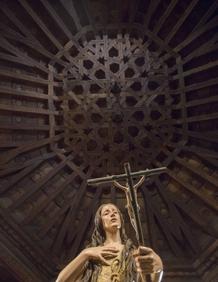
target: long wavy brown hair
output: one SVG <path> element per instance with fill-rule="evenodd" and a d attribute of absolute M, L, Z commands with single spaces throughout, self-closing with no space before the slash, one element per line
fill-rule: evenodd
<path fill-rule="evenodd" d="M 132 255 L 132 253 L 135 248 L 132 242 L 127 236 L 125 230 L 123 217 L 120 211 L 117 207 L 117 206 L 112 203 L 108 203 L 100 206 L 97 211 L 94 219 L 95 225 L 94 230 L 92 234 L 91 243 L 86 247 L 92 247 L 101 246 L 104 244 L 106 237 L 105 232 L 103 226 L 101 215 L 102 208 L 106 205 L 110 204 L 115 206 L 120 216 L 121 221 L 121 225 L 120 234 L 122 244 L 124 244 L 124 248 L 122 252 L 121 258 L 122 260 L 125 264 L 125 282 L 129 282 L 136 281 L 136 274 L 134 262 Z M 89 261 L 87 264 L 81 281 L 88 282 L 96 282 L 99 274 L 101 270 L 101 264 L 94 262 Z"/>

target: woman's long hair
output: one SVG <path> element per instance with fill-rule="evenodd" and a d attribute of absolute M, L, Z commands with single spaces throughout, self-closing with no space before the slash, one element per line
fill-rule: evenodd
<path fill-rule="evenodd" d="M 127 237 L 124 226 L 124 222 L 123 217 L 119 209 L 113 204 L 116 207 L 119 214 L 120 215 L 121 223 L 120 235 L 122 244 L 124 244 L 124 249 L 123 249 L 121 258 L 123 262 L 125 259 L 125 282 L 129 282 L 134 280 L 135 278 L 136 273 L 135 272 L 134 261 L 131 254 L 134 249 L 135 249 L 133 244 L 131 240 Z M 106 238 L 105 232 L 103 226 L 101 215 L 102 208 L 106 205 L 109 205 L 107 204 L 102 204 L 98 209 L 96 213 L 94 221 L 95 225 L 91 240 L 91 243 L 86 247 L 90 247 L 103 246 L 104 243 Z M 87 282 L 96 282 L 101 269 L 101 264 L 100 264 L 89 262 L 84 273 L 82 281 Z"/>

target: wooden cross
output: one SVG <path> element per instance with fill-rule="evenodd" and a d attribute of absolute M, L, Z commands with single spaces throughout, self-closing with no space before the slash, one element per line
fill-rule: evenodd
<path fill-rule="evenodd" d="M 99 185 L 103 183 L 108 183 L 112 182 L 118 188 L 119 188 L 124 191 L 127 199 L 127 205 L 128 211 L 132 225 L 135 230 L 137 239 L 139 246 L 141 245 L 145 245 L 139 213 L 139 206 L 137 200 L 137 188 L 142 184 L 146 177 L 159 174 L 165 172 L 167 168 L 165 167 L 158 168 L 154 169 L 149 169 L 143 170 L 136 172 L 131 172 L 130 163 L 126 163 L 124 164 L 125 174 L 115 175 L 98 178 L 92 179 L 90 179 L 86 182 L 90 185 Z M 127 187 L 124 186 L 117 182 L 117 180 L 127 180 Z M 133 181 L 133 177 L 137 177 L 141 176 L 141 178 L 134 186 Z"/>

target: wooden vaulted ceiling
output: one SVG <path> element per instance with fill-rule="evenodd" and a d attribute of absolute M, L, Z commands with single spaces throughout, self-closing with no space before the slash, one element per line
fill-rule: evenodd
<path fill-rule="evenodd" d="M 63 266 L 84 247 L 90 237 L 94 213 L 99 204 L 111 201 L 117 204 L 124 213 L 128 233 L 134 238 L 134 233 L 129 225 L 124 196 L 112 186 L 87 187 L 87 179 L 111 174 L 122 173 L 124 162 L 129 161 L 134 171 L 149 168 L 167 166 L 167 173 L 147 179 L 138 192 L 142 223 L 147 245 L 151 246 L 162 256 L 165 267 L 165 281 L 217 281 L 216 257 L 218 249 L 217 197 L 218 131 L 218 98 L 217 94 L 218 76 L 217 27 L 217 0 L 139 0 L 135 1 L 75 0 L 14 0 L 1 2 L 0 9 L 0 107 L 1 111 L 0 126 L 0 169 L 0 235 L 1 269 L 2 277 L 11 272 L 18 281 L 52 281 Z"/>

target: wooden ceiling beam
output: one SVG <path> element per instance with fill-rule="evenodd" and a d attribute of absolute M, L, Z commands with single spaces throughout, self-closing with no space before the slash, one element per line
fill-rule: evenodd
<path fill-rule="evenodd" d="M 80 20 L 78 16 L 74 6 L 73 1 L 64 0 L 60 0 L 61 3 L 65 9 L 69 14 L 70 16 L 73 20 L 75 24 L 78 31 L 81 30 L 82 26 L 80 22 Z"/>
<path fill-rule="evenodd" d="M 49 153 L 43 154 L 43 155 L 39 157 L 33 158 L 32 159 L 21 163 L 17 163 L 12 165 L 7 165 L 0 167 L 0 176 L 6 176 L 8 174 L 14 173 L 19 170 L 23 169 L 32 165 L 36 163 L 37 162 L 42 160 L 42 161 L 50 159 L 55 156 L 55 153 L 51 152 L 53 153 Z M 17 182 L 19 181 L 18 179 Z M 13 187 L 13 184 L 12 185 Z"/>
<path fill-rule="evenodd" d="M 91 174 L 92 174 L 96 164 L 95 161 L 89 169 L 86 176 L 81 184 L 81 185 L 70 204 L 70 210 L 68 214 L 66 216 L 59 231 L 55 241 L 53 245 L 53 249 L 54 253 L 58 254 L 60 252 L 65 236 L 67 236 L 66 241 L 67 239 L 67 242 L 71 241 L 73 234 L 75 231 L 75 221 L 77 213 L 81 204 L 81 201 L 84 197 L 87 190 L 87 179 L 90 178 Z M 42 235 L 45 234 L 45 231 L 47 232 L 48 231 L 47 227 L 46 230 L 43 231 Z M 62 213 L 63 207 L 60 211 L 60 213 Z M 56 221 L 53 221 L 53 225 L 54 223 Z M 52 224 L 49 225 L 52 226 Z"/>
<path fill-rule="evenodd" d="M 218 85 L 217 78 L 211 78 L 213 79 L 209 79 L 209 80 L 197 83 L 194 83 L 190 85 L 185 86 L 185 92 L 187 92 L 200 89 L 203 88 L 214 85 Z M 170 90 L 169 93 L 171 95 L 175 94 L 179 94 L 181 93 L 181 89 L 180 88 L 175 90 Z"/>
<path fill-rule="evenodd" d="M 185 161 L 180 157 L 177 156 L 175 159 L 176 162 L 181 165 L 189 171 L 193 173 L 198 177 L 199 177 L 208 182 L 216 187 L 218 187 L 218 184 L 217 179 L 216 179 L 212 176 L 208 175 L 210 174 L 205 173 L 205 171 L 201 168 L 200 167 L 196 168 L 191 165 L 186 161 Z"/>
<path fill-rule="evenodd" d="M 166 189 L 162 183 L 161 182 L 159 178 L 155 178 L 155 182 L 158 188 L 159 193 L 166 204 L 169 210 L 170 215 L 173 222 L 173 227 L 174 225 L 173 231 L 175 235 L 175 237 L 181 241 L 182 243 L 183 239 L 182 236 L 183 238 L 182 231 L 185 236 L 193 250 L 197 253 L 198 247 L 193 234 L 190 227 L 186 223 L 176 207 L 171 199 L 166 193 Z"/>
<path fill-rule="evenodd" d="M 186 182 L 182 179 L 175 173 L 171 170 L 168 169 L 167 172 L 168 175 L 179 184 L 194 195 L 198 198 L 208 206 L 212 209 L 217 212 L 218 211 L 218 207 L 216 202 L 212 197 L 206 196 L 203 192 L 198 189 L 197 189 L 192 185 L 190 183 Z"/>
<path fill-rule="evenodd" d="M 48 115 L 53 114 L 57 116 L 61 114 L 60 113 L 59 111 L 52 111 L 44 109 L 38 108 L 34 108 L 22 106 L 19 106 L 15 104 L 13 105 L 0 104 L 0 110 L 10 112 L 17 112 L 28 113 L 36 115 Z"/>
<path fill-rule="evenodd" d="M 164 193 L 168 199 L 170 199 L 177 210 L 179 208 L 190 218 L 207 234 L 213 235 L 217 233 L 218 232 L 214 232 L 214 229 L 212 225 L 211 227 L 211 223 L 208 219 L 206 223 L 206 221 L 202 220 L 202 214 L 200 214 L 199 209 L 194 207 L 192 202 L 186 203 L 178 194 L 176 194 L 168 190 L 170 189 L 166 187 L 166 188 L 164 191 Z"/>
<path fill-rule="evenodd" d="M 183 77 L 186 77 L 196 73 L 198 73 L 209 69 L 218 66 L 218 60 L 216 61 L 208 62 L 208 63 L 186 71 L 183 71 Z M 171 76 L 172 80 L 176 80 L 180 78 L 180 74 L 176 74 L 176 75 Z"/>
<path fill-rule="evenodd" d="M 172 234 L 176 233 L 175 232 L 173 228 L 169 223 L 166 218 L 165 218 L 161 215 L 160 214 L 158 206 L 156 203 L 149 194 L 145 186 L 145 189 L 142 189 L 142 195 L 147 198 L 145 202 L 148 206 L 148 209 L 147 209 L 150 214 L 149 216 L 150 220 L 153 216 L 154 219 L 156 216 L 156 219 L 158 222 L 161 228 L 161 230 L 165 236 L 167 240 L 170 247 L 174 254 L 181 255 L 182 255 L 182 252 L 178 244 L 172 235 Z M 151 236 L 154 236 L 154 234 L 151 234 Z M 156 242 L 153 243 L 157 244 Z M 155 244 L 154 246 L 151 247 L 155 247 Z M 150 222 L 149 222 L 150 224 L 152 223 Z"/>
<path fill-rule="evenodd" d="M 190 108 L 188 107 L 193 107 L 201 105 L 204 105 L 216 102 L 218 102 L 218 96 L 209 96 L 211 97 L 202 98 L 198 98 L 194 100 L 188 101 L 187 101 L 184 106 L 184 103 L 183 105 L 180 103 L 174 106 L 172 106 L 172 109 L 180 109 L 181 107 Z"/>
<path fill-rule="evenodd" d="M 179 52 L 184 48 L 187 46 L 193 41 L 199 37 L 204 33 L 216 27 L 218 23 L 218 17 L 216 16 L 210 21 L 203 26 L 203 27 L 192 32 L 187 38 L 174 48 L 175 53 L 176 52 Z M 193 52 L 195 52 L 194 50 Z"/>
<path fill-rule="evenodd" d="M 194 145 L 189 145 L 191 146 L 186 146 L 184 147 L 185 149 L 186 150 L 197 153 L 198 155 L 203 156 L 214 159 L 218 159 L 218 152 L 213 151 L 207 148 L 208 149 L 204 148 Z"/>
<path fill-rule="evenodd" d="M 0 192 L 1 194 L 6 192 L 20 181 L 40 165 L 43 161 L 44 160 L 39 160 L 25 168 L 21 171 L 13 176 L 11 178 L 8 183 L 1 187 Z"/>
<path fill-rule="evenodd" d="M 189 54 L 182 58 L 182 62 L 180 62 L 184 65 L 188 63 L 190 61 L 196 58 L 202 56 L 200 55 L 205 55 L 218 49 L 218 45 L 214 43 L 217 41 L 218 36 L 216 33 L 211 39 L 206 42 L 195 49 L 190 53 Z M 168 68 L 168 73 L 171 74 L 177 71 L 177 65 L 172 66 L 174 67 Z"/>
<path fill-rule="evenodd" d="M 156 24 L 153 31 L 156 35 L 158 33 L 160 29 L 163 25 L 166 20 L 173 10 L 174 8 L 177 4 L 178 0 L 173 0 L 175 1 L 171 1 L 167 8 L 163 13 Z"/>
<path fill-rule="evenodd" d="M 37 183 L 33 183 L 31 186 L 31 191 L 30 189 L 27 191 L 9 207 L 11 212 L 14 208 L 15 209 L 21 205 L 29 198 L 34 194 L 39 191 L 42 186 L 46 184 L 49 180 L 60 172 L 66 165 L 66 163 L 67 161 L 72 159 L 74 157 L 70 155 L 65 160 L 61 162 L 57 165 L 50 171 L 40 179 Z"/>
<path fill-rule="evenodd" d="M 211 113 L 209 114 L 198 115 L 191 117 L 187 117 L 186 122 L 188 123 L 204 121 L 210 120 L 214 120 L 218 119 L 218 113 Z M 173 119 L 168 123 L 173 124 L 183 124 L 184 122 L 184 120 L 182 119 Z"/>
<path fill-rule="evenodd" d="M 186 133 L 189 137 L 193 137 L 199 139 L 208 141 L 214 143 L 218 143 L 218 136 L 216 136 L 215 132 L 214 134 L 210 134 L 210 133 L 206 131 L 202 132 L 194 131 L 190 130 L 187 130 Z M 174 131 L 174 132 L 178 133 L 182 135 L 184 134 L 183 129 L 177 128 L 175 126 Z"/>
<path fill-rule="evenodd" d="M 217 155 L 217 160 L 214 158 L 213 158 L 204 152 L 201 152 L 201 150 L 195 148 L 191 148 L 194 146 L 184 146 L 183 150 L 186 152 L 190 152 L 197 156 L 198 157 L 205 162 L 208 163 L 214 167 L 218 168 L 218 157 Z"/>
<path fill-rule="evenodd" d="M 34 11 L 31 7 L 26 0 L 18 0 L 18 1 L 23 7 L 26 11 L 32 18 L 35 22 L 49 39 L 50 39 L 51 43 L 59 50 L 63 49 L 63 47 L 53 34 L 52 34 L 43 22 L 39 17 Z"/>
<path fill-rule="evenodd" d="M 49 2 L 46 0 L 40 0 L 43 5 L 45 8 L 47 12 L 48 12 L 58 25 L 68 38 L 71 39 L 73 38 L 73 35 L 68 27 L 64 22 L 62 19 L 57 13 L 53 7 L 53 5 Z"/>
<path fill-rule="evenodd" d="M 1 59 L 8 60 L 12 62 L 18 62 L 19 64 L 24 65 L 31 67 L 36 68 L 45 73 L 48 73 L 48 69 L 44 64 L 40 63 L 29 56 L 24 52 L 21 51 L 17 48 L 12 45 L 8 40 L 3 37 L 2 37 L 0 42 L 0 46 L 6 50 L 6 51 L 11 53 L 15 55 L 16 56 L 9 55 L 2 52 L 0 53 L 1 55 Z M 23 40 L 20 41 L 23 42 Z"/>
<path fill-rule="evenodd" d="M 6 77 L 10 79 L 20 80 L 22 81 L 29 82 L 33 82 L 37 84 L 44 85 L 48 85 L 48 80 L 44 79 L 34 76 L 23 74 L 22 72 L 18 73 L 13 71 L 11 71 L 4 69 L 0 69 L 0 76 Z M 59 87 L 63 86 L 62 85 L 62 83 L 56 82 L 54 82 L 54 86 Z"/>
<path fill-rule="evenodd" d="M 82 241 L 84 237 L 84 235 L 93 216 L 98 204 L 99 199 L 102 193 L 102 189 L 100 188 L 98 188 L 94 195 L 94 197 L 90 206 L 89 205 L 89 209 L 88 213 L 85 212 L 82 219 L 81 218 L 80 223 L 77 229 L 78 230 L 73 229 L 76 231 L 76 237 L 74 242 L 73 243 L 71 248 L 70 249 L 69 253 L 71 257 L 75 257 L 75 256 L 77 253 Z"/>
<path fill-rule="evenodd" d="M 21 224 L 23 225 L 27 225 L 31 223 L 38 215 L 41 211 L 45 209 L 50 205 L 52 201 L 55 201 L 55 198 L 59 196 L 60 192 L 61 194 L 65 188 L 70 184 L 71 184 L 74 179 L 76 175 L 75 172 L 71 172 L 73 173 L 66 178 L 66 179 L 56 190 L 52 192 L 52 195 L 50 195 L 42 201 L 41 201 L 39 205 L 34 207 L 31 211 L 31 213 L 23 220 Z"/>
<path fill-rule="evenodd" d="M 207 25 L 207 22 L 209 18 L 213 15 L 214 11 L 216 11 L 216 10 L 218 6 L 218 2 L 216 1 L 214 1 L 209 7 L 209 8 L 205 13 L 200 19 L 200 21 L 196 25 L 193 30 L 193 32 L 202 28 L 204 28 L 205 25 Z"/>
<path fill-rule="evenodd" d="M 56 135 L 53 139 L 52 141 L 51 138 L 44 138 L 44 139 L 32 142 L 27 142 L 29 143 L 20 146 L 14 149 L 12 149 L 8 154 L 8 152 L 4 154 L 3 152 L 1 159 L 0 157 L 0 165 L 6 164 L 8 162 L 20 154 L 45 146 L 49 144 L 50 142 L 55 141 L 57 142 L 58 141 L 64 137 L 63 133 Z"/>
<path fill-rule="evenodd" d="M 198 2 L 200 0 L 191 0 L 190 3 L 183 14 L 184 15 L 181 15 L 179 19 L 175 25 L 173 27 L 171 31 L 167 36 L 165 39 L 165 42 L 168 44 L 177 32 L 182 25 L 186 19 L 190 14 L 195 6 Z"/>
<path fill-rule="evenodd" d="M 69 211 L 66 215 L 62 223 L 55 240 L 53 245 L 53 249 L 52 249 L 55 254 L 59 254 L 61 250 L 63 243 L 65 237 L 68 242 L 68 238 L 69 236 L 71 240 L 72 238 L 72 234 L 75 230 L 75 220 L 81 201 L 85 195 L 87 185 L 86 180 L 83 180 L 79 190 L 77 190 L 76 195 L 75 193 L 74 197 L 69 205 L 70 210 Z M 44 226 L 44 227 L 40 233 L 40 236 L 44 236 L 49 229 L 54 225 L 56 220 L 51 222 L 50 223 L 48 227 Z M 63 214 L 63 210 L 65 210 L 65 207 L 62 207 L 60 211 L 58 212 L 58 216 L 60 216 L 60 214 Z M 71 228 L 68 227 L 71 226 Z"/>
<path fill-rule="evenodd" d="M 2 129 L 10 131 L 14 130 L 27 131 L 44 131 L 48 132 L 50 130 L 50 126 L 48 125 L 33 125 L 35 126 L 28 124 L 14 124 L 0 123 L 0 129 Z M 54 126 L 54 131 L 64 131 L 64 127 L 62 126 Z"/>
<path fill-rule="evenodd" d="M 160 2 L 160 0 L 155 0 L 157 1 L 150 1 L 149 6 L 144 16 L 144 21 L 143 25 L 147 27 L 148 28 L 150 20 L 153 14 L 158 6 Z"/>
<path fill-rule="evenodd" d="M 46 249 L 38 248 L 37 246 L 33 239 L 34 238 L 29 237 L 22 227 L 19 226 L 14 220 L 10 214 L 1 208 L 0 209 L 0 214 L 4 219 L 7 223 L 7 226 L 11 228 L 8 231 L 11 237 L 11 240 L 18 244 L 18 240 L 19 242 L 19 246 L 22 246 L 24 252 L 29 253 L 36 259 L 36 263 L 40 265 L 42 264 L 46 270 L 47 273 L 52 273 L 56 270 L 55 265 L 48 253 L 44 250 Z"/>
<path fill-rule="evenodd" d="M 0 93 L 12 96 L 22 97 L 31 98 L 38 100 L 48 100 L 48 98 L 49 98 L 47 94 L 44 94 L 40 92 L 25 90 L 27 89 L 21 89 L 11 88 L 0 85 Z M 52 98 L 53 100 L 57 101 L 60 99 L 55 95 L 53 95 Z"/>

